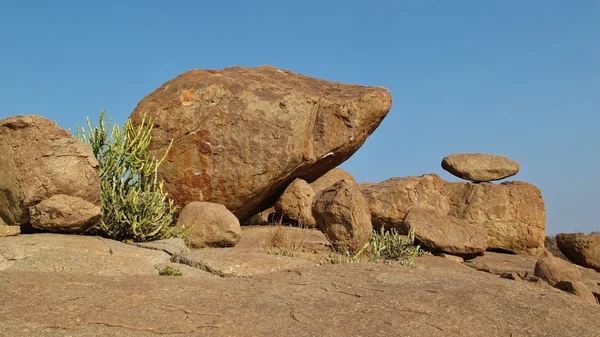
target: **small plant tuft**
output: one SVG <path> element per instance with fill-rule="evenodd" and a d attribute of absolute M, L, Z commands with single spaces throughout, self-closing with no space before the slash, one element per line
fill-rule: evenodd
<path fill-rule="evenodd" d="M 159 271 L 159 275 L 164 276 L 183 276 L 183 273 L 178 269 L 167 265 L 166 267 Z"/>
<path fill-rule="evenodd" d="M 396 229 L 386 230 L 382 228 L 378 231 L 374 231 L 370 240 L 361 247 L 356 253 L 342 247 L 337 250 L 338 256 L 329 256 L 328 261 L 335 264 L 340 263 L 348 263 L 368 261 L 369 262 L 378 262 L 392 260 L 400 260 L 402 265 L 410 266 L 413 264 L 416 257 L 430 254 L 415 244 L 414 230 L 409 231 L 408 236 L 400 235 Z"/>

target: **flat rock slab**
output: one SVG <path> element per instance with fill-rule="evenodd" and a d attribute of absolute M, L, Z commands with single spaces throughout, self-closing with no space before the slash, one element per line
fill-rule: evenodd
<path fill-rule="evenodd" d="M 515 336 L 542 337 L 598 336 L 600 313 L 597 306 L 555 289 L 540 289 L 523 282 L 515 282 L 480 272 L 441 258 L 418 259 L 414 268 L 390 264 L 363 264 L 327 265 L 288 272 L 274 273 L 245 278 L 230 278 L 211 280 L 150 276 L 98 276 L 50 273 L 6 271 L 0 272 L 0 290 L 3 295 L 0 305 L 0 335 L 17 337 L 32 336 L 202 336 L 366 336 L 375 335 L 388 336 L 473 337 L 477 336 L 502 337 Z"/>
<path fill-rule="evenodd" d="M 535 265 L 538 260 L 537 258 L 520 255 L 510 254 L 506 254 L 491 252 L 485 252 L 485 255 L 479 256 L 474 259 L 464 262 L 464 265 L 476 269 L 476 270 L 498 275 L 513 273 L 517 274 L 521 278 L 525 278 L 534 275 Z M 581 273 L 581 279 L 590 289 L 594 293 L 600 295 L 600 273 L 596 272 L 592 269 L 574 265 Z"/>
<path fill-rule="evenodd" d="M 491 252 L 485 252 L 485 254 L 474 259 L 465 262 L 464 264 L 477 270 L 486 272 L 497 275 L 501 275 L 507 273 L 514 272 L 521 275 L 526 273 L 529 275 L 533 275 L 537 258 L 520 255 L 510 254 L 506 254 Z"/>
<path fill-rule="evenodd" d="M 291 245 L 300 245 L 302 250 L 313 253 L 326 252 L 332 252 L 331 244 L 326 237 L 320 230 L 312 228 L 301 228 L 289 226 L 264 225 L 262 226 L 242 226 L 242 235 L 240 240 L 236 246 L 228 249 L 233 251 L 262 252 L 273 243 L 273 236 L 279 235 Z"/>
<path fill-rule="evenodd" d="M 298 259 L 277 255 L 271 255 L 263 253 L 239 252 L 215 249 L 213 250 L 199 250 L 174 256 L 173 261 L 206 271 L 216 275 L 224 277 L 229 276 L 248 276 L 283 271 L 294 270 L 298 268 L 305 267 L 314 266 L 314 264 L 306 260 Z"/>
<path fill-rule="evenodd" d="M 0 270 L 52 272 L 58 272 L 94 275 L 158 275 L 155 265 L 169 261 L 170 256 L 165 252 L 140 248 L 116 241 L 92 236 L 53 234 L 47 233 L 43 234 L 26 234 L 10 237 L 0 237 Z"/>
<path fill-rule="evenodd" d="M 447 156 L 441 161 L 442 168 L 455 176 L 467 180 L 477 182 L 485 182 L 503 179 L 517 174 L 520 168 L 519 163 L 515 161 L 503 156 L 481 153 L 461 153 Z"/>

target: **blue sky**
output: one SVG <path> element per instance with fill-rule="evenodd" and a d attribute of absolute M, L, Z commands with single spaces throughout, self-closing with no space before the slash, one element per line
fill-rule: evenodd
<path fill-rule="evenodd" d="M 30 1 L 0 1 L 0 118 L 22 114 L 39 114 L 56 121 L 66 129 L 85 125 L 87 115 L 95 122 L 103 109 L 119 123 L 124 122 L 139 100 L 166 81 L 191 68 L 219 69 L 224 67 L 270 65 L 329 80 L 387 87 L 393 95 L 393 107 L 382 124 L 353 157 L 341 166 L 361 181 L 379 181 L 392 177 L 436 173 L 448 180 L 457 181 L 440 168 L 442 157 L 455 152 L 484 152 L 505 155 L 520 162 L 522 172 L 510 179 L 532 182 L 542 190 L 548 213 L 547 233 L 600 230 L 596 207 L 600 206 L 600 132 L 600 1 L 512 1 L 262 1 Z"/>

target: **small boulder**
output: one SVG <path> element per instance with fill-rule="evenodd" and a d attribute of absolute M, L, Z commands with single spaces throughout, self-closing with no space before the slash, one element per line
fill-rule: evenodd
<path fill-rule="evenodd" d="M 552 286 L 556 286 L 557 283 L 565 281 L 580 281 L 582 277 L 579 269 L 572 264 L 562 259 L 555 257 L 543 257 L 536 262 L 534 270 L 534 275 L 544 280 Z"/>
<path fill-rule="evenodd" d="M 590 303 L 595 304 L 599 304 L 595 296 L 591 290 L 586 286 L 586 284 L 581 281 L 561 281 L 556 284 L 555 288 L 559 289 L 577 296 Z"/>
<path fill-rule="evenodd" d="M 500 184 L 451 182 L 446 183 L 448 196 L 450 203 L 450 215 L 463 219 L 469 222 L 476 223 L 486 228 L 488 236 L 488 249 L 494 249 L 531 255 L 527 252 L 536 252 L 531 248 L 543 248 L 545 243 L 546 214 L 544 201 L 540 190 L 535 185 L 516 181 L 514 182 L 504 182 Z"/>
<path fill-rule="evenodd" d="M 445 215 L 449 213 L 450 207 L 446 192 L 445 182 L 436 174 L 427 174 L 420 176 L 413 176 L 398 178 L 393 178 L 377 183 L 365 183 L 359 184 L 359 188 L 367 201 L 369 205 L 372 218 L 373 227 L 377 229 L 382 227 L 388 229 L 395 228 L 400 226 L 409 210 L 414 207 L 423 208 Z"/>
<path fill-rule="evenodd" d="M 355 183 L 344 179 L 327 188 L 319 194 L 313 205 L 313 212 L 318 228 L 325 233 L 333 245 L 337 247 L 344 247 L 350 250 L 356 250 L 361 248 L 371 238 L 373 228 L 371 222 L 371 216 L 367 202 L 363 196 Z"/>
<path fill-rule="evenodd" d="M 9 226 L 30 226 L 30 211 L 43 201 L 57 195 L 63 195 L 82 200 L 78 204 L 97 206 L 95 216 L 87 214 L 87 219 L 97 219 L 100 214 L 101 199 L 100 180 L 98 173 L 99 165 L 89 145 L 80 142 L 68 132 L 46 118 L 35 115 L 26 115 L 6 118 L 0 120 L 0 178 L 0 215 Z M 80 233 L 87 228 L 88 223 L 82 226 L 77 225 L 81 219 L 76 219 L 75 223 L 68 223 L 68 219 L 62 218 L 62 232 Z M 49 219 L 58 213 L 44 215 L 39 213 L 37 218 L 43 217 Z M 91 206 L 86 211 L 91 211 Z"/>
<path fill-rule="evenodd" d="M 600 233 L 585 234 L 581 233 L 561 233 L 556 236 L 556 242 L 558 247 L 565 257 L 576 264 L 593 269 L 600 273 Z"/>
<path fill-rule="evenodd" d="M 310 185 L 305 181 L 301 179 L 295 179 L 285 190 L 278 200 L 275 206 L 276 215 L 284 220 L 282 221 L 292 221 L 302 226 L 311 227 L 311 228 L 317 225 L 312 213 L 312 206 L 315 193 Z"/>
<path fill-rule="evenodd" d="M 464 258 L 474 257 L 483 254 L 487 247 L 487 234 L 485 228 L 476 224 L 465 222 L 467 221 L 448 215 L 442 215 L 430 210 L 421 208 L 413 208 L 407 214 L 400 228 L 401 234 L 407 234 L 410 230 L 414 230 L 415 239 L 428 250 L 434 253 L 445 253 L 460 256 Z"/>
<path fill-rule="evenodd" d="M 101 209 L 100 207 L 80 198 L 62 194 L 59 194 L 43 200 L 39 203 L 29 208 L 30 218 L 30 223 L 32 227 L 44 231 L 60 233 L 83 233 L 87 231 L 100 223 L 101 217 Z"/>
<path fill-rule="evenodd" d="M 339 181 L 345 179 L 354 183 L 356 182 L 353 176 L 344 170 L 338 167 L 336 167 L 323 175 L 316 180 L 310 183 L 310 185 L 315 193 L 318 194 L 327 188 Z"/>
<path fill-rule="evenodd" d="M 184 226 L 193 226 L 190 233 L 189 242 L 192 247 L 197 248 L 208 246 L 215 247 L 228 247 L 233 246 L 238 243 L 241 237 L 241 229 L 239 221 L 224 205 L 206 202 L 192 202 L 184 207 L 179 215 L 178 221 L 176 226 L 180 228 Z"/>
<path fill-rule="evenodd" d="M 486 182 L 503 179 L 517 174 L 520 168 L 519 163 L 515 161 L 503 156 L 481 153 L 463 153 L 446 156 L 441 163 L 442 168 L 457 177 L 476 182 Z"/>

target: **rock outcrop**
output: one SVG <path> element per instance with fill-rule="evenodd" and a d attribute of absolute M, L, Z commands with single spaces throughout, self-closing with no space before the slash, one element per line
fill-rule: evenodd
<path fill-rule="evenodd" d="M 285 190 L 275 205 L 275 209 L 277 216 L 282 218 L 285 221 L 292 221 L 302 226 L 311 227 L 316 227 L 316 222 L 312 213 L 312 206 L 315 193 L 310 185 L 305 181 L 301 179 L 295 179 Z"/>
<path fill-rule="evenodd" d="M 558 247 L 565 257 L 576 264 L 593 269 L 600 272 L 600 233 L 585 234 L 581 233 L 562 233 L 557 235 L 556 236 L 556 242 Z"/>
<path fill-rule="evenodd" d="M 449 202 L 446 193 L 446 186 L 444 181 L 436 174 L 427 174 L 420 176 L 413 176 L 398 178 L 391 178 L 379 183 L 365 183 L 359 184 L 359 188 L 369 204 L 372 218 L 373 227 L 377 229 L 383 227 L 387 229 L 396 228 L 400 226 L 406 215 L 411 208 L 416 207 L 426 209 L 444 215 L 448 214 L 450 210 Z"/>
<path fill-rule="evenodd" d="M 503 179 L 517 174 L 520 168 L 519 163 L 515 161 L 503 156 L 480 153 L 463 153 L 450 155 L 444 158 L 441 164 L 443 169 L 460 178 L 476 182 L 486 182 Z"/>
<path fill-rule="evenodd" d="M 386 88 L 343 84 L 310 77 L 269 66 L 254 68 L 232 67 L 221 70 L 194 70 L 188 71 L 167 82 L 140 101 L 130 118 L 136 127 L 147 112 L 154 126 L 149 150 L 158 157 L 165 153 L 170 141 L 174 138 L 174 145 L 159 170 L 160 177 L 164 179 L 166 192 L 181 206 L 194 201 L 207 201 L 224 205 L 240 219 L 244 220 L 272 205 L 288 184 L 298 177 L 311 182 L 348 159 L 380 124 L 391 108 L 392 101 L 390 93 Z"/>
<path fill-rule="evenodd" d="M 540 248 L 544 247 L 546 219 L 545 204 L 540 191 L 535 185 L 517 181 L 498 184 L 486 183 L 446 183 L 447 190 L 450 203 L 450 215 L 484 226 L 487 230 L 488 236 L 488 249 L 493 249 L 514 252 L 525 252 L 530 249 Z"/>
<path fill-rule="evenodd" d="M 196 248 L 208 246 L 225 247 L 233 246 L 239 242 L 241 235 L 241 229 L 239 221 L 225 206 L 218 204 L 206 202 L 192 202 L 184 207 L 179 216 L 177 223 L 177 227 L 182 228 L 183 226 L 192 227 L 189 238 L 189 242 L 192 247 Z"/>
<path fill-rule="evenodd" d="M 466 258 L 471 258 L 483 254 L 487 247 L 487 233 L 484 227 L 466 221 L 449 215 L 442 215 L 427 209 L 417 208 L 412 208 L 407 214 L 400 228 L 402 234 L 408 234 L 409 230 L 414 230 L 415 238 L 424 248 L 433 253 L 445 253 L 460 256 Z"/>
<path fill-rule="evenodd" d="M 0 121 L 0 195 L 0 217 L 10 226 L 20 226 L 25 228 L 38 227 L 46 231 L 70 233 L 82 233 L 99 222 L 100 218 L 101 195 L 97 161 L 88 145 L 81 143 L 67 131 L 55 125 L 52 121 L 37 115 L 8 117 Z M 68 198 L 69 203 L 55 203 L 53 198 Z M 35 217 L 32 222 L 31 208 L 35 209 Z M 81 213 L 72 207 L 76 204 L 78 209 L 86 209 Z"/>
<path fill-rule="evenodd" d="M 371 216 L 367 202 L 363 196 L 355 183 L 347 180 L 341 180 L 326 189 L 319 194 L 313 205 L 313 212 L 318 228 L 323 231 L 334 246 L 355 250 L 360 249 L 371 238 L 373 229 L 371 222 Z"/>

